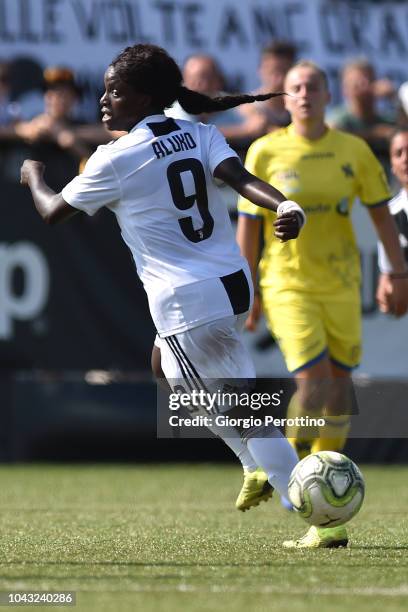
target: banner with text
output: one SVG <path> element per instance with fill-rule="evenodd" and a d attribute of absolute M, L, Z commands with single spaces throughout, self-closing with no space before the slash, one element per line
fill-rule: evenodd
<path fill-rule="evenodd" d="M 250 90 L 258 85 L 257 67 L 260 49 L 273 39 L 289 39 L 297 45 L 300 57 L 308 57 L 320 63 L 329 73 L 335 102 L 339 97 L 337 76 L 339 68 L 347 58 L 364 55 L 374 62 L 380 76 L 389 75 L 397 84 L 407 80 L 406 60 L 408 49 L 408 6 L 406 2 L 389 1 L 383 2 L 343 0 L 245 0 L 236 3 L 225 0 L 0 0 L 0 58 L 28 58 L 42 66 L 60 64 L 70 66 L 76 70 L 86 96 L 94 98 L 101 89 L 103 72 L 115 55 L 126 46 L 138 42 L 152 42 L 163 46 L 181 63 L 192 53 L 210 53 L 217 58 L 226 75 L 230 89 Z"/>

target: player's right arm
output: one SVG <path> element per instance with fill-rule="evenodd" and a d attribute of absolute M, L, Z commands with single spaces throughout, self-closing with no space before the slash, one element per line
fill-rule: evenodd
<path fill-rule="evenodd" d="M 208 156 L 210 171 L 215 178 L 222 181 L 255 205 L 273 212 L 277 213 L 277 218 L 274 224 L 277 238 L 284 241 L 296 238 L 305 221 L 305 216 L 303 211 L 297 203 L 287 200 L 283 194 L 266 181 L 262 180 L 262 176 L 257 172 L 256 164 L 250 163 L 257 158 L 258 145 L 259 141 L 255 141 L 248 151 L 245 168 L 237 155 L 229 146 L 219 131 L 213 126 L 206 126 L 208 133 Z"/>
<path fill-rule="evenodd" d="M 21 184 L 29 187 L 31 191 L 36 209 L 46 223 L 52 225 L 67 220 L 79 211 L 72 207 L 65 201 L 60 193 L 55 193 L 46 183 L 44 179 L 44 173 L 45 167 L 42 162 L 31 160 L 25 160 L 21 168 Z"/>
<path fill-rule="evenodd" d="M 238 192 L 242 197 L 240 202 L 237 232 L 237 241 L 242 254 L 247 260 L 249 264 L 255 289 L 254 305 L 246 323 L 246 328 L 251 331 L 255 330 L 261 311 L 260 297 L 257 288 L 257 274 L 260 250 L 260 235 L 262 218 L 265 209 L 277 213 L 277 217 L 274 222 L 275 236 L 283 242 L 297 237 L 305 219 L 302 209 L 295 203 L 286 200 L 285 196 L 268 182 L 263 170 L 264 165 L 262 161 L 262 140 L 258 140 L 249 148 L 244 168 L 238 159 L 225 159 L 215 170 L 214 175 L 228 184 Z"/>
<path fill-rule="evenodd" d="M 302 209 L 295 202 L 287 201 L 284 195 L 271 185 L 260 179 L 246 169 L 237 158 L 228 158 L 221 163 L 215 168 L 214 176 L 222 180 L 234 189 L 244 198 L 254 205 L 277 213 L 277 217 L 273 224 L 275 229 L 275 236 L 283 242 L 296 238 L 305 221 L 305 216 Z M 259 257 L 261 218 L 240 213 L 238 221 L 237 234 L 237 241 L 242 254 L 248 261 L 250 267 L 255 293 L 254 304 L 245 325 L 249 331 L 255 331 L 261 312 L 260 296 L 257 290 L 257 273 Z"/>
<path fill-rule="evenodd" d="M 46 183 L 43 176 L 45 167 L 41 162 L 26 159 L 21 168 L 21 184 L 28 186 L 31 190 L 36 209 L 46 223 L 53 225 L 69 219 L 78 211 L 82 211 L 91 216 L 104 206 L 112 206 L 120 200 L 121 189 L 119 181 L 110 160 L 101 147 L 88 160 L 82 173 L 70 181 L 63 189 L 61 193 L 55 193 Z"/>
<path fill-rule="evenodd" d="M 305 221 L 305 214 L 299 205 L 295 202 L 287 200 L 283 194 L 271 185 L 262 180 L 250 172 L 245 168 L 237 157 L 231 157 L 223 161 L 215 168 L 214 177 L 220 179 L 231 187 L 236 191 L 244 198 L 251 201 L 255 205 L 273 212 L 277 213 L 277 217 L 274 223 L 275 231 L 275 236 L 283 242 L 297 237 Z"/>

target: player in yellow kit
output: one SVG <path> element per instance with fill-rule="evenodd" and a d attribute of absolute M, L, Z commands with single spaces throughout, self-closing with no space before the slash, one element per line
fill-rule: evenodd
<path fill-rule="evenodd" d="M 278 186 L 289 197 L 296 197 L 301 203 L 307 215 L 308 223 L 298 244 L 283 244 L 273 238 L 273 224 L 275 217 L 242 199 L 239 205 L 239 213 L 264 220 L 265 249 L 260 264 L 260 285 L 265 313 L 284 354 L 289 371 L 297 372 L 317 361 L 329 350 L 331 360 L 343 369 L 350 370 L 358 365 L 361 353 L 360 340 L 359 290 L 360 282 L 359 254 L 350 217 L 351 209 L 356 195 L 371 210 L 386 203 L 390 197 L 385 178 L 377 160 L 363 140 L 335 130 L 327 130 L 323 137 L 315 141 L 297 135 L 295 125 L 290 126 L 258 140 L 249 150 L 245 166 L 259 177 Z M 307 317 L 306 326 L 295 317 L 297 311 L 303 322 Z M 322 318 L 326 326 L 319 324 Z"/>
<path fill-rule="evenodd" d="M 301 457 L 311 451 L 328 450 L 341 450 L 345 442 L 349 426 L 348 386 L 351 371 L 358 365 L 361 353 L 360 267 L 359 256 L 350 215 L 354 200 L 357 196 L 366 207 L 392 264 L 395 277 L 391 282 L 395 315 L 403 315 L 408 307 L 408 281 L 404 276 L 406 266 L 398 241 L 396 229 L 387 207 L 390 192 L 381 166 L 366 143 L 357 137 L 328 128 L 324 121 L 325 108 L 330 98 L 325 73 L 312 63 L 304 61 L 295 65 L 286 76 L 285 91 L 289 94 L 285 102 L 292 118 L 291 125 L 267 135 L 254 142 L 248 151 L 246 166 L 249 171 L 280 189 L 288 199 L 296 199 L 306 212 L 307 221 L 299 240 L 281 244 L 273 235 L 273 226 L 276 216 L 241 198 L 239 204 L 238 239 L 242 252 L 248 258 L 255 280 L 258 261 L 261 224 L 263 220 L 264 248 L 259 268 L 259 288 L 268 325 L 279 344 L 289 371 L 296 376 L 297 390 L 290 403 L 288 417 L 325 413 L 327 421 L 323 432 L 293 428 L 286 433 Z M 259 299 L 246 323 L 249 329 L 254 329 L 260 312 Z M 319 546 L 319 536 L 314 533 L 294 545 Z"/>

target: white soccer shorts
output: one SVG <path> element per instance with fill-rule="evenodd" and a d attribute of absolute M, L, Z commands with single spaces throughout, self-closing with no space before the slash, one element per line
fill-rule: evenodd
<path fill-rule="evenodd" d="M 249 313 L 243 313 L 239 315 L 231 315 L 174 335 L 163 338 L 156 336 L 155 345 L 159 347 L 161 352 L 161 367 L 171 387 L 174 388 L 174 384 L 182 385 L 187 393 L 192 389 L 213 391 L 225 384 L 236 381 L 239 386 L 239 380 L 254 379 L 256 375 L 252 359 L 242 341 L 239 334 Z"/>

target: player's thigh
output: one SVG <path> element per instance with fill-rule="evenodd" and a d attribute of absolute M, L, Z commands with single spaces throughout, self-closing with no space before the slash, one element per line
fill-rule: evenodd
<path fill-rule="evenodd" d="M 356 367 L 359 363 L 361 358 L 361 304 L 359 295 L 356 292 L 337 300 L 326 300 L 322 305 L 324 309 L 324 316 L 330 357 L 337 370 L 342 370 L 349 371 Z"/>
<path fill-rule="evenodd" d="M 255 371 L 252 359 L 243 343 L 238 329 L 242 318 L 232 315 L 168 337 L 160 339 L 161 366 L 166 377 L 171 385 L 174 380 L 184 381 L 184 385 L 190 388 L 197 388 L 203 385 L 208 386 L 208 380 L 215 384 L 220 380 L 244 379 L 255 378 Z"/>
<path fill-rule="evenodd" d="M 152 349 L 151 360 L 151 368 L 154 375 L 156 379 L 160 379 L 165 377 L 164 373 L 161 366 L 161 352 L 159 346 L 161 340 L 157 337 L 154 344 Z"/>
<path fill-rule="evenodd" d="M 151 365 L 152 371 L 157 383 L 164 391 L 169 392 L 169 387 L 165 375 L 161 366 L 160 338 L 157 335 L 152 349 L 151 361 Z"/>
<path fill-rule="evenodd" d="M 321 304 L 308 294 L 301 294 L 294 292 L 281 292 L 277 293 L 264 290 L 262 296 L 263 308 L 268 327 L 276 339 L 283 354 L 288 370 L 292 372 L 296 372 L 303 368 L 307 368 L 324 357 L 327 347 L 326 336 L 322 316 Z"/>

